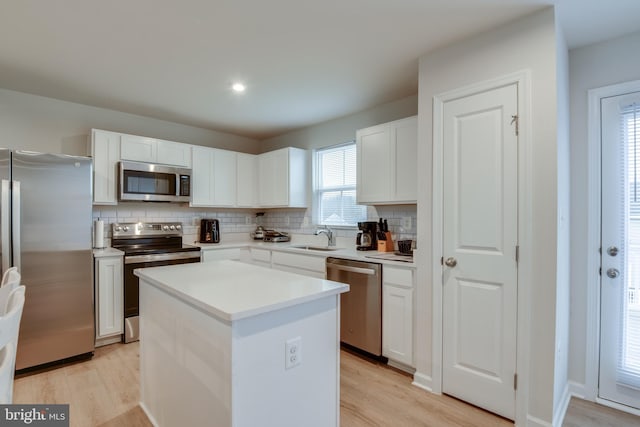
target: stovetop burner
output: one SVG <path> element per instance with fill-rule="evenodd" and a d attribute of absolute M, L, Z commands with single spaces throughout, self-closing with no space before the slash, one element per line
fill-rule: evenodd
<path fill-rule="evenodd" d="M 200 252 L 200 247 L 183 244 L 182 239 L 182 223 L 147 223 L 139 222 L 137 223 L 116 223 L 112 224 L 112 246 L 117 249 L 124 251 L 126 256 L 140 255 L 161 254 L 183 252 Z"/>

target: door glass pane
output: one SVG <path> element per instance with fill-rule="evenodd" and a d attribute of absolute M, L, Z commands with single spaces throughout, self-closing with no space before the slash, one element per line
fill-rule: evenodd
<path fill-rule="evenodd" d="M 620 135 L 624 152 L 626 171 L 624 180 L 625 184 L 625 198 L 622 202 L 624 215 L 621 232 L 624 238 L 624 250 L 622 254 L 625 266 L 623 274 L 624 282 L 623 295 L 621 295 L 623 312 L 621 318 L 620 329 L 621 329 L 618 358 L 618 382 L 640 389 L 640 175 L 640 139 L 638 133 L 640 129 L 640 105 L 634 103 L 622 108 L 620 120 Z"/>

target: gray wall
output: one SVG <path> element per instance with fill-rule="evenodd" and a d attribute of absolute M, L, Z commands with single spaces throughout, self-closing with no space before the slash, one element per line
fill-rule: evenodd
<path fill-rule="evenodd" d="M 33 95 L 0 89 L 0 147 L 76 155 L 89 155 L 88 137 L 92 128 L 96 128 L 113 131 L 158 138 L 180 142 L 235 150 L 250 153 L 260 153 L 260 144 L 256 140 L 226 133 L 183 125 L 151 118 Z"/>
<path fill-rule="evenodd" d="M 518 366 L 519 372 L 527 372 L 529 381 L 519 385 L 519 393 L 524 393 L 528 425 L 550 424 L 555 414 L 554 378 L 556 339 L 556 295 L 558 290 L 557 275 L 556 265 L 558 241 L 557 225 L 558 201 L 557 188 L 558 184 L 557 71 L 557 42 L 554 10 L 550 8 L 506 25 L 430 53 L 421 58 L 419 72 L 419 133 L 418 160 L 423 164 L 432 165 L 433 130 L 433 99 L 435 95 L 523 70 L 531 70 L 530 128 L 532 133 L 529 143 L 532 169 L 524 174 L 530 174 L 531 198 L 531 253 L 521 253 L 520 268 L 530 271 L 528 295 L 530 316 L 528 337 L 518 337 L 519 342 L 526 340 L 529 353 L 529 366 Z M 440 361 L 432 359 L 432 277 L 432 258 L 442 254 L 432 254 L 430 248 L 423 245 L 419 251 L 417 301 L 417 371 L 426 379 L 432 376 L 432 367 L 440 367 Z M 432 242 L 431 196 L 432 180 L 430 168 L 420 168 L 419 172 L 418 242 Z"/>
<path fill-rule="evenodd" d="M 416 115 L 418 108 L 417 94 L 392 102 L 388 103 L 354 114 L 298 130 L 262 141 L 262 152 L 290 146 L 308 149 L 314 149 L 347 142 L 355 140 L 356 130 L 383 123 Z"/>
<path fill-rule="evenodd" d="M 598 313 L 587 313 L 587 255 L 589 250 L 597 252 L 598 248 L 587 248 L 588 189 L 588 152 L 587 148 L 588 132 L 588 90 L 601 87 L 640 79 L 640 57 L 637 53 L 640 45 L 640 31 L 630 35 L 570 51 L 571 137 L 571 296 L 571 336 L 569 377 L 576 387 L 576 391 L 589 394 L 590 390 L 581 390 L 585 385 L 587 369 L 585 356 L 588 350 L 586 346 L 586 325 L 588 316 L 597 316 Z"/>

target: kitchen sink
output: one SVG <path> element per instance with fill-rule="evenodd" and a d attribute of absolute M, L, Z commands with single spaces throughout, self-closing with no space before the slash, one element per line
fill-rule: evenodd
<path fill-rule="evenodd" d="M 341 249 L 343 248 L 333 247 L 324 246 L 304 245 L 292 245 L 291 248 L 292 248 L 315 251 L 336 251 Z"/>

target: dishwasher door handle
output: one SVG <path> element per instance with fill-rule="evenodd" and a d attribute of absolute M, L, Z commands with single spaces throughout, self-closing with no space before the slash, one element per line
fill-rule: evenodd
<path fill-rule="evenodd" d="M 333 269 L 348 272 L 369 275 L 375 275 L 376 273 L 375 269 L 367 268 L 355 267 L 339 265 L 337 264 L 332 264 L 328 265 L 328 270 Z"/>

